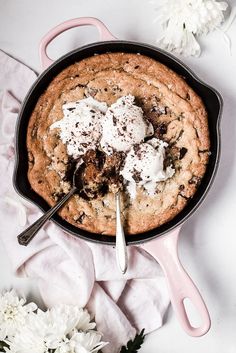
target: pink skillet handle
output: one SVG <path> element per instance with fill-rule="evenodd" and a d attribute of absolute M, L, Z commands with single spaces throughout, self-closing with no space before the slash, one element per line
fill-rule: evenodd
<path fill-rule="evenodd" d="M 41 64 L 43 69 L 45 69 L 53 63 L 54 61 L 48 57 L 47 52 L 47 47 L 50 42 L 57 36 L 63 32 L 69 29 L 76 27 L 90 25 L 95 26 L 98 30 L 100 36 L 100 40 L 103 41 L 114 40 L 116 39 L 110 32 L 104 24 L 99 20 L 95 18 L 91 17 L 80 17 L 82 18 L 77 18 L 66 21 L 60 24 L 49 31 L 42 39 L 40 43 L 39 52 Z"/>
<path fill-rule="evenodd" d="M 166 276 L 172 305 L 182 327 L 190 336 L 198 337 L 207 333 L 210 328 L 211 324 L 209 313 L 201 295 L 193 282 L 182 266 L 179 260 L 177 247 L 178 245 L 178 239 L 180 228 L 177 229 L 164 236 L 143 244 L 142 247 L 158 261 L 162 268 Z M 190 322 L 183 302 L 185 298 L 189 298 L 189 299 L 195 307 L 198 312 L 201 319 L 201 323 L 199 327 L 193 327 Z"/>

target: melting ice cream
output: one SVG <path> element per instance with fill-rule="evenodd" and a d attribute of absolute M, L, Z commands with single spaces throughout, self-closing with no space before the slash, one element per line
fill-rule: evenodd
<path fill-rule="evenodd" d="M 164 169 L 165 150 L 168 144 L 156 138 L 153 138 L 148 141 L 139 145 L 135 145 L 131 148 L 126 157 L 124 166 L 120 173 L 126 181 L 127 185 L 127 189 L 132 199 L 134 199 L 136 195 L 136 186 L 142 186 L 147 192 L 150 196 L 154 195 L 156 190 L 157 182 L 163 181 L 173 176 L 175 170 L 170 166 Z"/>
<path fill-rule="evenodd" d="M 154 132 L 152 124 L 144 120 L 143 114 L 143 110 L 134 103 L 135 98 L 131 95 L 127 95 L 120 98 L 113 104 L 109 107 L 104 118 L 102 122 L 102 133 L 101 146 L 104 151 L 108 154 L 112 154 L 113 151 L 122 151 L 126 152 L 135 144 L 137 144 L 143 141 L 145 137 L 153 135 Z"/>
<path fill-rule="evenodd" d="M 84 154 L 90 149 L 96 149 L 97 146 L 101 138 L 101 123 L 107 110 L 107 104 L 103 102 L 99 102 L 91 97 L 75 102 L 68 103 L 63 105 L 63 112 L 64 118 L 52 124 L 50 128 L 52 129 L 56 128 L 60 129 L 60 137 L 63 143 L 66 144 L 67 148 L 68 155 L 72 155 L 75 159 Z"/>

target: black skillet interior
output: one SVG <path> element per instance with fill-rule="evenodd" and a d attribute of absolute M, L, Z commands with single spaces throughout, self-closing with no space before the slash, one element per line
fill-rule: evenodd
<path fill-rule="evenodd" d="M 49 205 L 37 194 L 31 188 L 27 177 L 28 163 L 26 143 L 26 135 L 29 118 L 39 98 L 54 77 L 65 68 L 70 65 L 87 57 L 107 52 L 120 52 L 139 53 L 150 57 L 164 64 L 183 77 L 186 81 L 202 99 L 208 112 L 209 125 L 211 145 L 211 154 L 206 173 L 196 193 L 183 210 L 174 219 L 163 225 L 155 229 L 141 234 L 127 236 L 127 244 L 137 244 L 164 234 L 184 222 L 196 209 L 204 198 L 214 178 L 219 159 L 220 140 L 219 131 L 219 123 L 222 106 L 222 98 L 215 90 L 204 83 L 193 74 L 190 69 L 185 66 L 173 56 L 155 47 L 134 42 L 122 41 L 111 41 L 109 42 L 99 42 L 82 47 L 67 54 L 58 60 L 41 74 L 30 90 L 24 102 L 18 119 L 18 123 L 16 131 L 16 163 L 13 181 L 16 190 L 20 195 L 36 204 L 43 211 L 49 210 Z M 113 245 L 115 241 L 114 237 L 99 234 L 95 234 L 81 230 L 67 222 L 57 215 L 52 218 L 63 230 L 81 238 L 91 241 L 109 244 Z"/>

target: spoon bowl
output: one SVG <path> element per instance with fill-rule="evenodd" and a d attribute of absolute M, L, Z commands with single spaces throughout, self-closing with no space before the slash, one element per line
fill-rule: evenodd
<path fill-rule="evenodd" d="M 74 171 L 72 181 L 72 187 L 70 191 L 65 195 L 64 195 L 58 203 L 51 208 L 43 215 L 25 230 L 21 233 L 19 234 L 17 238 L 20 245 L 22 245 L 27 246 L 47 221 L 66 203 L 70 197 L 82 188 L 82 182 L 81 180 L 79 184 L 80 177 L 79 179 L 78 174 L 81 174 L 81 167 L 82 165 L 77 164 L 77 165 Z"/>

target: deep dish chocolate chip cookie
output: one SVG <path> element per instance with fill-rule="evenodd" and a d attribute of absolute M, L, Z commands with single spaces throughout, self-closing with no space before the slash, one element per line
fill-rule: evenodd
<path fill-rule="evenodd" d="M 68 67 L 53 79 L 38 101 L 30 117 L 27 134 L 27 144 L 29 160 L 28 179 L 33 189 L 52 206 L 71 188 L 71 179 L 76 165 L 80 163 L 84 170 L 84 178 L 87 188 L 71 198 L 59 213 L 62 218 L 80 228 L 95 233 L 115 235 L 115 207 L 114 194 L 118 189 L 122 190 L 122 215 L 126 234 L 141 233 L 159 226 L 174 218 L 185 206 L 196 190 L 205 172 L 210 152 L 210 147 L 207 114 L 203 102 L 181 77 L 161 63 L 142 55 L 122 53 L 108 53 L 87 58 Z"/>

